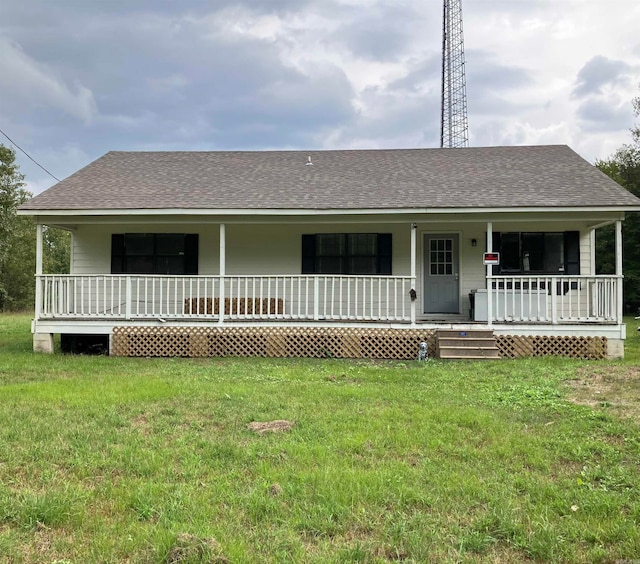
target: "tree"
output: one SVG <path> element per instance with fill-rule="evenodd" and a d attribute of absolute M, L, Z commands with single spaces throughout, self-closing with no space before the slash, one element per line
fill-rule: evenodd
<path fill-rule="evenodd" d="M 24 272 L 26 268 L 34 269 L 35 263 L 22 247 L 29 240 L 34 240 L 34 230 L 32 222 L 28 218 L 18 217 L 16 213 L 17 207 L 28 200 L 31 194 L 24 189 L 24 176 L 19 172 L 19 168 L 15 161 L 15 153 L 12 149 L 0 144 L 0 311 L 18 306 L 24 306 L 25 290 L 34 286 L 32 278 L 25 287 L 26 280 L 24 276 L 16 276 L 16 265 L 22 263 L 19 270 Z"/>
<path fill-rule="evenodd" d="M 626 312 L 637 314 L 640 310 L 640 216 L 636 213 L 628 215 L 623 225 L 623 268 L 625 276 L 624 285 L 624 303 Z M 602 171 L 635 195 L 640 197 L 640 125 L 631 129 L 633 143 L 622 147 L 608 160 L 596 162 L 596 166 Z M 596 253 L 596 270 L 598 274 L 611 273 L 615 271 L 615 239 L 614 230 L 611 226 L 600 230 L 597 234 Z M 640 117 L 640 96 L 632 101 L 636 116 Z"/>
<path fill-rule="evenodd" d="M 64 230 L 43 226 L 43 272 L 55 274 L 65 274 L 69 273 L 70 261 L 70 233 Z"/>
<path fill-rule="evenodd" d="M 34 276 L 35 270 L 36 230 L 32 218 L 19 216 L 15 213 L 19 205 L 27 201 L 32 196 L 24 187 L 24 178 L 15 162 L 15 151 L 0 144 L 0 311 L 30 309 L 34 304 L 35 285 Z M 43 273 L 69 273 L 70 236 L 67 231 L 43 226 Z"/>

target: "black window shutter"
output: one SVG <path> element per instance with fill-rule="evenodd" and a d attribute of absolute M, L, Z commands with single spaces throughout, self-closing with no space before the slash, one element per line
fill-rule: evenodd
<path fill-rule="evenodd" d="M 387 275 L 392 275 L 392 234 L 388 233 L 386 234 L 378 234 L 378 274 Z"/>
<path fill-rule="evenodd" d="M 111 257 L 111 274 L 120 274 L 125 273 L 125 239 L 124 234 L 112 234 Z"/>
<path fill-rule="evenodd" d="M 580 275 L 580 235 L 579 231 L 568 231 L 564 233 L 564 250 L 565 274 L 570 275 Z"/>
<path fill-rule="evenodd" d="M 492 231 L 492 252 L 501 253 L 501 232 Z M 492 275 L 501 275 L 501 265 L 497 265 L 492 267 Z"/>
<path fill-rule="evenodd" d="M 188 275 L 198 275 L 199 238 L 199 234 L 185 234 L 185 250 L 184 248 L 185 255 L 184 272 Z"/>
<path fill-rule="evenodd" d="M 303 234 L 302 237 L 302 268 L 301 270 L 302 274 L 315 274 L 316 239 L 315 235 Z"/>

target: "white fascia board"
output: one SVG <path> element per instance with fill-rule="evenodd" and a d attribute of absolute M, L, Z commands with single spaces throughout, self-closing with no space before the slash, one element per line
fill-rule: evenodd
<path fill-rule="evenodd" d="M 466 214 L 470 215 L 516 213 L 581 213 L 616 212 L 620 213 L 640 211 L 640 207 L 626 206 L 580 207 L 539 207 L 505 208 L 440 208 L 356 209 L 205 209 L 182 209 L 178 208 L 170 209 L 111 209 L 77 210 L 72 209 L 56 210 L 17 210 L 17 215 L 34 216 L 64 216 L 68 217 L 87 216 L 112 216 L 119 215 L 136 216 L 140 215 L 155 216 L 164 216 L 168 215 L 187 216 L 197 215 L 206 216 L 214 215 L 219 216 L 241 216 L 245 215 L 260 216 L 315 216 L 338 215 L 421 215 Z"/>

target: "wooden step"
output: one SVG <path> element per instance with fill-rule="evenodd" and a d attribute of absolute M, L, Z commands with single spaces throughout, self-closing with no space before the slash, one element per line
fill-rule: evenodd
<path fill-rule="evenodd" d="M 500 359 L 499 350 L 492 330 L 438 330 L 436 336 L 437 354 L 440 359 L 455 360 L 495 360 Z"/>
<path fill-rule="evenodd" d="M 441 347 L 439 350 L 439 355 L 441 359 L 470 359 L 474 358 L 485 359 L 500 359 L 499 350 L 496 348 L 483 348 L 461 347 Z"/>
<path fill-rule="evenodd" d="M 438 329 L 437 332 L 438 337 L 445 338 L 453 337 L 454 338 L 488 338 L 493 339 L 495 338 L 493 330 L 477 329 L 464 330 L 442 329 Z"/>
<path fill-rule="evenodd" d="M 495 338 L 479 338 L 475 337 L 468 337 L 464 338 L 458 337 L 453 337 L 439 338 L 438 341 L 441 347 L 457 346 L 464 347 L 483 347 L 488 346 L 490 347 L 495 346 Z"/>

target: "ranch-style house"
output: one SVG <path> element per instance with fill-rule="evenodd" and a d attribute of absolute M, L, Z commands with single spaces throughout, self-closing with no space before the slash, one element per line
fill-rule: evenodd
<path fill-rule="evenodd" d="M 587 358 L 620 357 L 624 355 L 622 228 L 625 212 L 640 211 L 640 201 L 566 146 L 522 146 L 451 149 L 219 152 L 110 152 L 21 206 L 18 213 L 33 216 L 37 226 L 36 303 L 32 327 L 35 351 L 54 352 L 54 336 L 59 333 L 64 351 L 98 344 L 111 354 L 149 356 L 214 356 L 231 355 L 417 358 L 421 341 L 427 344 L 429 355 L 475 358 L 547 354 L 573 355 Z M 72 232 L 70 275 L 43 273 L 42 228 L 46 225 Z M 604 275 L 595 272 L 595 231 L 613 223 L 616 234 L 615 272 Z"/>

